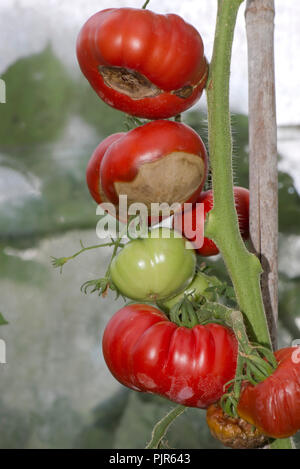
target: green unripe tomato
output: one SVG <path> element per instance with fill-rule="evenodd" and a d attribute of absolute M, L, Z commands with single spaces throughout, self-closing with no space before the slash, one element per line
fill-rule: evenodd
<path fill-rule="evenodd" d="M 189 285 L 193 278 L 195 273 L 196 263 L 196 257 L 194 249 L 186 249 L 186 240 L 181 237 L 174 237 L 174 231 L 168 228 L 156 228 L 151 231 L 153 237 L 144 238 L 140 238 L 130 241 L 119 253 L 113 260 L 110 269 L 111 279 L 122 295 L 135 300 L 144 301 L 156 301 L 168 298 L 175 295 Z"/>
<path fill-rule="evenodd" d="M 210 302 L 214 300 L 214 292 L 205 292 L 206 289 L 211 286 L 210 277 L 203 273 L 198 272 L 195 276 L 190 284 L 186 289 L 182 291 L 178 294 L 170 299 L 163 301 L 163 307 L 169 310 L 182 299 L 183 299 L 184 295 L 188 295 L 190 294 L 193 299 L 197 301 L 201 296 L 205 296 Z"/>

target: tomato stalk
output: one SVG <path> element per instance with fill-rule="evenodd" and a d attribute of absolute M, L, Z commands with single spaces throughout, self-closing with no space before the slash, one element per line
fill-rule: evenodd
<path fill-rule="evenodd" d="M 218 0 L 218 10 L 213 53 L 207 85 L 208 119 L 208 128 L 214 207 L 209 213 L 205 227 L 205 235 L 213 240 L 217 245 L 222 255 L 233 284 L 239 306 L 246 318 L 250 336 L 255 341 L 268 347 L 272 348 L 262 297 L 260 285 L 260 278 L 262 271 L 261 265 L 257 257 L 246 249 L 239 231 L 237 215 L 234 203 L 232 161 L 232 143 L 229 104 L 229 82 L 232 45 L 238 9 L 243 0 Z M 292 448 L 291 440 L 276 441 L 272 444 L 272 448 Z"/>
<path fill-rule="evenodd" d="M 178 417 L 185 411 L 187 407 L 179 405 L 174 408 L 155 425 L 153 429 L 150 441 L 144 449 L 158 449 L 162 447 L 163 440 L 172 422 Z"/>
<path fill-rule="evenodd" d="M 148 4 L 149 4 L 150 0 L 146 0 L 143 6 L 142 5 L 142 9 L 146 9 Z"/>
<path fill-rule="evenodd" d="M 128 230 L 129 226 L 132 221 L 137 216 L 130 216 L 128 222 L 119 233 L 115 241 L 112 241 L 114 248 L 104 277 L 102 278 L 87 281 L 81 286 L 81 290 L 86 294 L 90 288 L 92 294 L 97 290 L 99 295 L 105 297 L 109 288 L 116 291 L 117 297 L 121 294 L 120 293 L 117 288 L 113 283 L 111 279 L 110 270 L 113 259 L 116 257 L 118 249 L 124 247 L 124 244 L 120 243 L 124 235 L 128 234 Z"/>
<path fill-rule="evenodd" d="M 82 242 L 81 240 L 80 242 L 81 247 L 83 248 L 72 255 L 67 257 L 63 257 L 57 258 L 53 256 L 51 256 L 51 262 L 54 268 L 60 268 L 60 272 L 62 273 L 62 269 L 65 264 L 69 261 L 72 260 L 87 250 L 96 249 L 100 247 L 109 247 L 114 246 L 116 245 L 116 241 L 90 246 L 85 247 Z M 122 247 L 125 245 L 118 243 L 118 247 Z"/>
<path fill-rule="evenodd" d="M 72 260 L 84 252 L 92 249 L 96 249 L 102 247 L 114 247 L 112 255 L 104 277 L 102 278 L 86 281 L 81 287 L 81 291 L 87 293 L 88 289 L 91 288 L 91 293 L 98 291 L 100 295 L 106 296 L 107 290 L 110 288 L 116 291 L 118 297 L 120 293 L 111 280 L 110 275 L 110 268 L 113 260 L 116 255 L 119 248 L 123 248 L 125 244 L 121 242 L 125 234 L 130 237 L 128 231 L 129 226 L 133 220 L 138 217 L 134 215 L 129 217 L 128 223 L 119 232 L 116 240 L 111 239 L 111 242 L 94 245 L 85 247 L 80 240 L 81 249 L 72 255 L 70 256 L 57 258 L 51 255 L 51 262 L 54 268 L 60 268 L 60 272 L 62 273 L 63 266 L 69 261 Z"/>
<path fill-rule="evenodd" d="M 232 144 L 229 105 L 229 80 L 232 44 L 237 14 L 239 7 L 243 0 L 218 0 L 218 11 L 213 54 L 207 83 L 208 123 L 210 157 L 214 203 L 214 207 L 209 213 L 205 229 L 205 235 L 213 240 L 217 245 L 223 257 L 233 284 L 239 306 L 248 320 L 250 328 L 251 338 L 262 344 L 270 346 L 270 337 L 264 310 L 260 286 L 260 277 L 262 269 L 258 258 L 247 250 L 240 234 L 237 215 L 234 203 L 232 163 Z"/>
<path fill-rule="evenodd" d="M 244 323 L 243 316 L 240 311 L 231 310 L 223 306 L 216 305 L 221 310 L 221 316 L 225 316 L 225 323 L 234 330 L 238 343 L 238 354 L 236 375 L 232 382 L 234 388 L 222 396 L 221 403 L 224 411 L 229 415 L 233 417 L 238 417 L 237 406 L 240 395 L 242 383 L 244 381 L 248 381 L 254 386 L 260 382 L 268 378 L 275 370 L 277 366 L 276 360 L 273 354 L 269 349 L 262 346 L 250 344 Z M 225 312 L 222 313 L 222 308 Z"/>

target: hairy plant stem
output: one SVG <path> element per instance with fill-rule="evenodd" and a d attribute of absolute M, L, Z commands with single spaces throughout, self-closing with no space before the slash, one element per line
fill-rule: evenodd
<path fill-rule="evenodd" d="M 246 248 L 239 232 L 237 215 L 234 203 L 233 188 L 232 159 L 232 144 L 229 105 L 229 85 L 231 54 L 234 31 L 238 9 L 243 0 L 218 0 L 218 11 L 213 54 L 207 86 L 208 116 L 209 144 L 214 202 L 214 208 L 210 211 L 205 228 L 205 235 L 214 240 L 222 255 L 232 281 L 240 309 L 246 315 L 249 332 L 252 340 L 271 347 L 270 338 L 262 298 L 260 286 L 261 265 L 257 257 L 249 252 Z"/>
<path fill-rule="evenodd" d="M 181 415 L 186 409 L 186 406 L 179 405 L 174 408 L 155 425 L 152 432 L 151 441 L 147 445 L 145 449 L 156 449 L 160 448 L 160 446 L 166 434 L 169 427 L 175 419 Z"/>
<path fill-rule="evenodd" d="M 238 9 L 243 0 L 218 0 L 218 10 L 213 53 L 207 86 L 209 144 L 214 202 L 214 208 L 209 213 L 205 228 L 205 234 L 216 243 L 222 255 L 232 281 L 240 309 L 244 314 L 248 323 L 248 332 L 255 341 L 270 348 L 272 347 L 263 304 L 260 286 L 260 277 L 262 269 L 258 258 L 247 250 L 243 242 L 239 231 L 237 215 L 234 204 L 232 164 L 232 143 L 229 104 L 229 83 L 232 46 L 234 31 Z M 271 449 L 288 449 L 294 447 L 291 439 L 275 440 L 271 445 Z"/>

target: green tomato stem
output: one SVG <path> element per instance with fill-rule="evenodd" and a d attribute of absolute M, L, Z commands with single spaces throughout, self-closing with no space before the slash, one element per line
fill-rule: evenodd
<path fill-rule="evenodd" d="M 64 265 L 66 263 L 71 260 L 72 260 L 87 250 L 96 249 L 100 247 L 106 247 L 115 246 L 116 242 L 112 241 L 113 242 L 104 243 L 96 245 L 85 247 L 83 246 L 82 242 L 80 242 L 82 247 L 83 248 L 71 256 L 58 258 L 52 256 L 51 258 L 51 262 L 54 268 L 60 268 L 61 272 Z M 122 247 L 125 245 L 123 245 L 119 243 L 117 247 Z"/>
<path fill-rule="evenodd" d="M 212 181 L 214 201 L 214 208 L 210 211 L 205 227 L 205 234 L 216 243 L 222 255 L 233 284 L 238 303 L 247 320 L 250 336 L 259 343 L 271 348 L 272 346 L 263 304 L 260 286 L 260 277 L 262 269 L 258 258 L 247 250 L 239 232 L 237 215 L 234 202 L 232 164 L 232 143 L 229 104 L 229 82 L 232 45 L 238 9 L 243 0 L 218 0 L 218 10 L 213 53 L 207 85 L 209 149 L 212 174 Z M 270 447 L 274 449 L 281 448 L 289 449 L 293 447 L 292 439 L 284 439 L 273 442 Z"/>
<path fill-rule="evenodd" d="M 108 266 L 106 272 L 105 276 L 108 277 L 110 276 L 110 268 L 113 260 L 116 255 L 118 250 L 120 247 L 124 247 L 124 244 L 121 243 L 121 241 L 123 237 L 127 232 L 128 231 L 128 227 L 134 217 L 131 216 L 129 219 L 128 223 L 123 228 L 119 234 L 115 242 L 114 243 L 114 249 Z"/>
<path fill-rule="evenodd" d="M 231 54 L 234 31 L 238 9 L 243 0 L 218 0 L 218 11 L 213 54 L 207 86 L 208 116 L 209 144 L 214 202 L 214 208 L 209 213 L 205 228 L 205 235 L 212 239 L 217 245 L 222 255 L 233 284 L 239 306 L 246 317 L 251 339 L 267 346 L 271 347 L 270 337 L 264 310 L 260 286 L 260 275 L 262 271 L 258 258 L 247 250 L 239 232 L 237 215 L 234 203 L 232 164 L 232 144 L 229 105 L 229 83 Z"/>
<path fill-rule="evenodd" d="M 172 422 L 186 410 L 186 406 L 179 405 L 174 408 L 164 417 L 156 424 L 154 428 L 152 433 L 151 440 L 147 445 L 145 449 L 156 449 L 160 448 L 162 441 L 166 434 L 168 429 Z"/>
<path fill-rule="evenodd" d="M 146 0 L 143 6 L 142 5 L 142 9 L 146 9 L 148 4 L 149 4 L 150 0 Z"/>

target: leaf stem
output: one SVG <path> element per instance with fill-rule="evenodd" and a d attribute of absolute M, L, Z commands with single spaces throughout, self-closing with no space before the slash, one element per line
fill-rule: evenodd
<path fill-rule="evenodd" d="M 113 260 L 116 255 L 118 250 L 120 247 L 124 247 L 124 244 L 121 243 L 121 241 L 124 235 L 126 235 L 129 226 L 131 222 L 135 217 L 136 216 L 131 216 L 128 221 L 128 222 L 123 228 L 119 234 L 116 240 L 115 242 L 114 240 L 114 248 L 108 267 L 107 266 L 106 276 L 109 276 L 110 274 L 110 268 Z"/>
<path fill-rule="evenodd" d="M 162 441 L 166 434 L 168 429 L 172 422 L 186 410 L 186 406 L 179 405 L 173 409 L 155 425 L 152 432 L 151 441 L 147 444 L 146 449 L 158 449 Z"/>
<path fill-rule="evenodd" d="M 78 256 L 79 255 L 88 250 L 95 249 L 102 247 L 106 247 L 115 246 L 117 242 L 113 241 L 106 243 L 85 247 L 83 245 L 81 241 L 80 242 L 82 249 L 70 256 L 57 258 L 53 256 L 51 256 L 53 268 L 54 266 L 55 268 L 59 267 L 61 271 L 65 263 L 66 263 L 70 260 L 72 260 Z M 125 245 L 123 245 L 119 243 L 117 247 L 122 247 Z"/>

